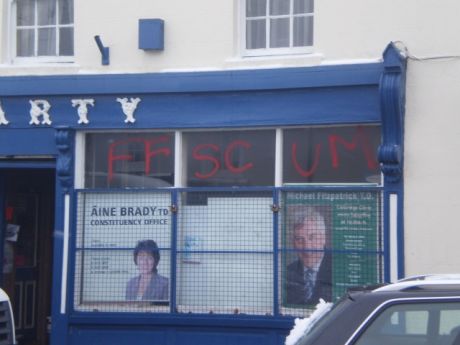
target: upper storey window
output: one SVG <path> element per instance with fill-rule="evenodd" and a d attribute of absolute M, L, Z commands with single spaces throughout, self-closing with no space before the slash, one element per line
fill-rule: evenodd
<path fill-rule="evenodd" d="M 15 8 L 15 45 L 14 54 L 17 59 L 30 59 L 48 61 L 69 61 L 69 57 L 74 56 L 74 17 L 73 0 L 17 0 Z"/>
<path fill-rule="evenodd" d="M 314 0 L 246 0 L 245 5 L 245 51 L 246 55 L 264 55 L 301 53 L 310 52 L 313 44 L 313 28 Z"/>

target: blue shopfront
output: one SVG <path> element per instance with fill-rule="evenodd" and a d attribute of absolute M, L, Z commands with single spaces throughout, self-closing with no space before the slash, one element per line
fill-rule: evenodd
<path fill-rule="evenodd" d="M 333 301 L 351 286 L 384 282 L 403 276 L 403 129 L 405 62 L 392 43 L 386 48 L 381 62 L 317 67 L 182 73 L 0 77 L 0 195 L 3 262 L 2 286 L 13 300 L 19 344 L 282 344 L 295 318 L 310 314 L 320 299 Z M 295 278 L 294 267 L 311 262 L 315 286 L 296 288 L 303 278 Z"/>

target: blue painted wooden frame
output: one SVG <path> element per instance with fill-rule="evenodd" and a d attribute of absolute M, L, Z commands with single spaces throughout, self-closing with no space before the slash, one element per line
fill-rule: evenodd
<path fill-rule="evenodd" d="M 57 158 L 56 219 L 56 230 L 54 246 L 53 285 L 53 321 L 52 344 L 61 344 L 68 336 L 69 323 L 93 325 L 97 323 L 115 325 L 118 320 L 94 315 L 72 315 L 59 313 L 63 244 L 59 232 L 63 227 L 63 204 L 65 193 L 73 197 L 73 171 L 72 159 L 73 139 L 67 144 L 63 137 L 73 138 L 76 131 L 107 130 L 136 130 L 214 128 L 279 127 L 331 124 L 381 123 L 383 143 L 378 153 L 385 179 L 384 192 L 384 231 L 388 233 L 388 200 L 391 193 L 398 195 L 398 254 L 398 276 L 404 274 L 403 245 L 403 132 L 406 62 L 394 44 L 390 43 L 384 53 L 382 62 L 347 65 L 208 72 L 40 76 L 0 77 L 0 102 L 10 124 L 0 126 L 0 156 L 15 155 L 49 155 Z M 29 126 L 29 99 L 47 99 L 51 104 L 52 125 Z M 126 125 L 120 105 L 115 99 L 120 97 L 140 97 L 141 101 L 135 113 L 136 123 Z M 89 125 L 78 124 L 77 110 L 71 106 L 71 99 L 92 98 L 97 102 L 89 110 Z M 292 318 L 269 319 L 252 317 L 251 326 L 270 327 L 287 330 L 292 323 Z M 247 320 L 229 317 L 223 324 L 235 326 L 247 326 Z M 134 320 L 124 317 L 122 322 L 130 324 L 137 322 L 151 323 L 150 315 Z M 173 318 L 163 322 L 190 325 L 197 321 L 180 321 Z M 71 296 L 67 296 L 66 303 L 67 311 L 71 305 Z M 390 276 L 388 259 L 386 263 L 386 280 Z M 67 283 L 70 287 L 73 282 L 69 274 Z M 212 318 L 204 318 L 208 323 L 213 324 Z M 75 205 L 71 204 L 71 212 L 75 213 Z M 35 142 L 30 146 L 30 137 Z"/>

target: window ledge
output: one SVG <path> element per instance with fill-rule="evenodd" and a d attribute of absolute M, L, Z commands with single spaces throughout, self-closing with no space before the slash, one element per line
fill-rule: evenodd
<path fill-rule="evenodd" d="M 303 66 L 311 66 L 320 65 L 325 57 L 321 54 L 317 53 L 310 53 L 308 54 L 275 55 L 259 56 L 253 56 L 235 57 L 227 59 L 224 63 L 227 68 L 250 68 L 259 67 L 263 68 L 270 67 L 280 67 Z"/>
<path fill-rule="evenodd" d="M 53 75 L 70 74 L 75 73 L 80 71 L 80 65 L 73 63 L 63 63 L 53 62 L 51 63 L 22 64 L 0 64 L 0 74 L 3 76 L 26 75 Z"/>

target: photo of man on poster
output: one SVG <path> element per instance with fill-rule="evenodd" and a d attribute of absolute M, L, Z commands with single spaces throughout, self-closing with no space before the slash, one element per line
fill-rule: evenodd
<path fill-rule="evenodd" d="M 288 233 L 287 239 L 289 239 L 292 246 L 288 244 L 288 247 L 292 248 L 296 256 L 295 260 L 287 263 L 285 277 L 285 303 L 290 306 L 295 305 L 299 305 L 304 306 L 317 304 L 320 298 L 326 301 L 332 301 L 332 277 L 331 258 L 329 253 L 325 250 L 328 242 L 328 231 L 324 215 L 314 207 L 302 205 L 292 205 L 290 210 L 288 210 L 288 216 L 286 229 Z"/>

